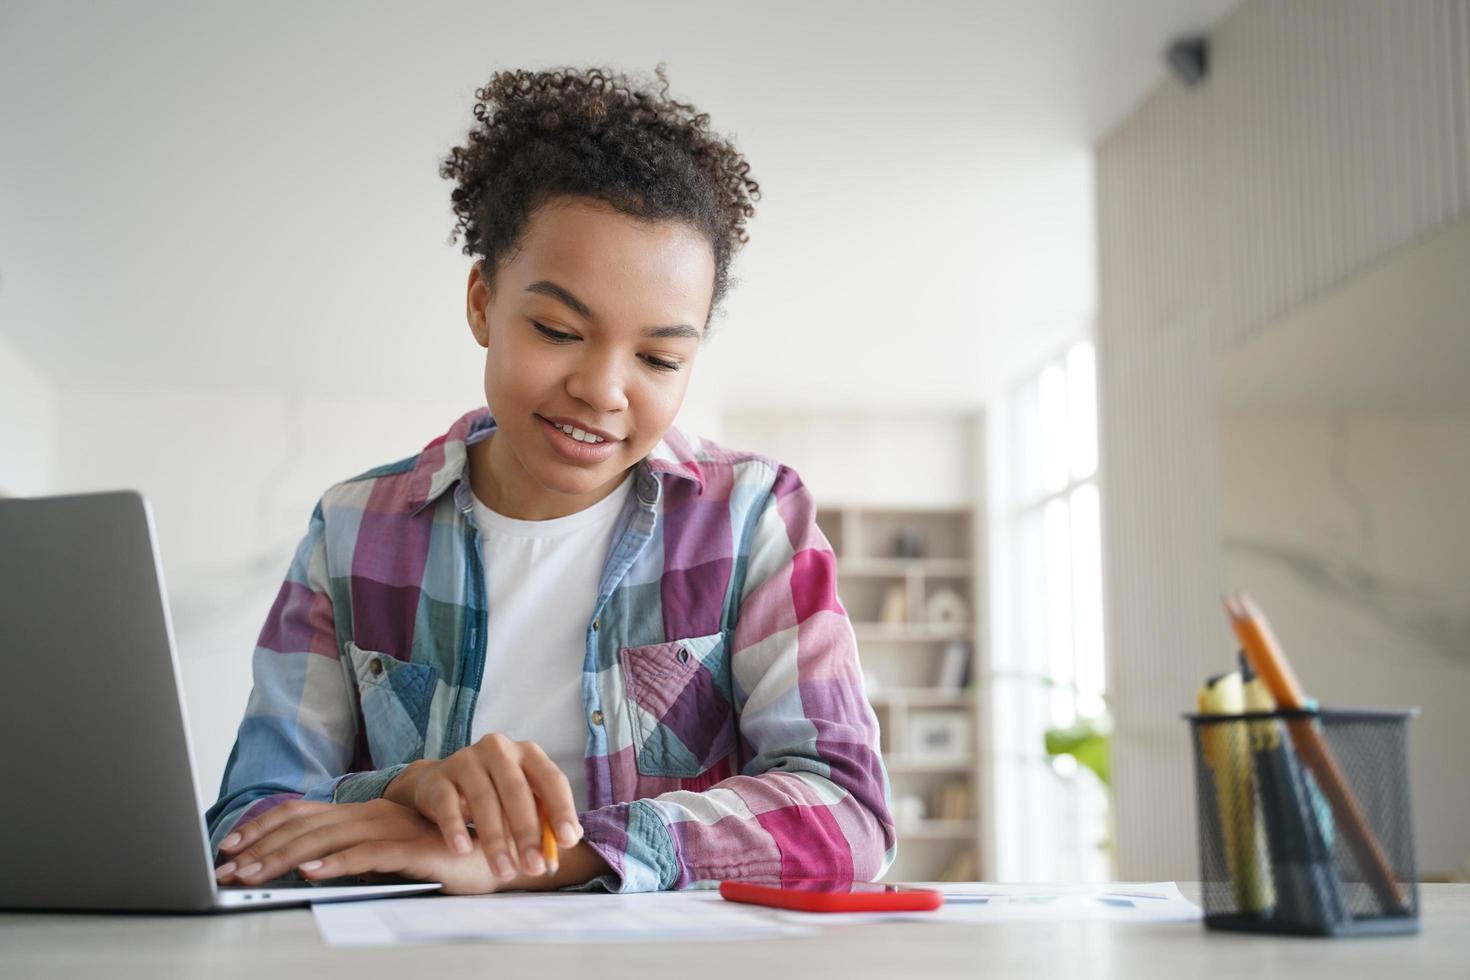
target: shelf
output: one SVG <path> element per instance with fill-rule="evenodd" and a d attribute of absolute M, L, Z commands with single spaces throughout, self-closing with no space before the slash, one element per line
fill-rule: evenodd
<path fill-rule="evenodd" d="M 976 692 L 972 689 L 953 690 L 941 688 L 913 687 L 892 687 L 870 692 L 867 699 L 874 705 L 899 705 L 913 707 L 972 707 L 976 701 Z"/>
<path fill-rule="evenodd" d="M 891 774 L 913 773 L 972 772 L 976 764 L 973 756 L 928 757 L 889 753 L 883 756 L 884 765 Z"/>
<path fill-rule="evenodd" d="M 922 820 L 917 822 L 898 826 L 897 831 L 899 839 L 920 840 L 949 840 L 968 839 L 976 836 L 978 824 L 973 820 Z"/>
<path fill-rule="evenodd" d="M 931 578 L 957 578 L 968 577 L 973 574 L 973 562 L 964 558 L 894 558 L 872 557 L 845 557 L 837 559 L 838 575 L 904 578 L 913 570 Z"/>
<path fill-rule="evenodd" d="M 982 827 L 977 810 L 990 757 L 978 751 L 977 737 L 985 730 L 982 693 L 975 684 L 961 689 L 935 686 L 940 677 L 955 677 L 952 644 L 963 644 L 968 658 L 965 676 L 978 678 L 985 640 L 984 507 L 971 502 L 943 505 L 877 505 L 827 500 L 818 509 L 818 521 L 833 550 L 839 592 L 873 682 L 866 696 L 883 726 L 884 764 L 901 796 L 916 795 L 926 803 L 922 809 L 905 805 L 906 813 L 969 814 L 965 819 L 920 819 L 902 823 L 897 833 L 911 847 L 901 849 L 893 874 L 913 880 L 932 880 L 964 858 L 962 877 L 973 878 L 985 867 Z M 965 608 L 945 603 L 942 615 L 963 616 L 964 622 L 932 621 L 930 611 L 940 591 L 957 591 Z M 881 617 L 902 612 L 902 622 L 880 622 Z M 963 788 L 966 805 L 958 806 L 957 789 Z M 960 738 L 961 725 L 970 734 Z"/>
<path fill-rule="evenodd" d="M 913 503 L 872 503 L 853 500 L 844 501 L 827 499 L 818 506 L 818 511 L 824 513 L 830 512 L 835 513 L 854 511 L 872 514 L 905 516 L 910 514 L 956 516 L 968 516 L 974 512 L 974 505 L 967 501 L 958 501 L 951 503 L 935 502 Z"/>
<path fill-rule="evenodd" d="M 973 627 L 970 623 L 953 624 L 903 623 L 895 624 L 871 622 L 852 622 L 855 635 L 859 641 L 897 641 L 928 642 L 954 640 L 972 640 Z"/>

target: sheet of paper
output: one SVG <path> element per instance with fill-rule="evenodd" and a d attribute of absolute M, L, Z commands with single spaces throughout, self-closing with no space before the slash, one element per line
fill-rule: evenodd
<path fill-rule="evenodd" d="M 1201 919 L 1201 909 L 1183 896 L 1174 882 L 1136 883 L 1011 884 L 939 882 L 914 885 L 941 891 L 946 898 L 942 907 L 934 912 L 821 914 L 783 912 L 784 920 L 796 923 L 818 919 L 824 924 L 835 925 L 879 921 L 906 921 L 963 924 L 977 924 L 1022 921 L 1097 920 L 1144 922 L 1189 921 Z"/>
<path fill-rule="evenodd" d="M 724 901 L 713 891 L 617 895 L 601 893 L 513 893 L 479 896 L 432 896 L 376 900 L 312 906 L 322 940 L 331 946 L 362 946 L 425 943 L 480 942 L 563 943 L 731 941 L 784 938 L 814 934 L 813 925 L 787 922 L 771 911 Z"/>

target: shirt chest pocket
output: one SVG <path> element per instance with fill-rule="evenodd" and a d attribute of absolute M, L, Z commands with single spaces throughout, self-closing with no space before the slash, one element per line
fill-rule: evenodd
<path fill-rule="evenodd" d="M 374 768 L 380 768 L 413 761 L 422 757 L 430 707 L 437 679 L 437 668 L 429 664 L 418 664 L 400 661 L 386 654 L 364 649 L 349 640 L 346 647 L 356 681 L 363 723 Z"/>
<path fill-rule="evenodd" d="M 630 709 L 637 769 L 646 776 L 695 777 L 735 750 L 736 726 L 731 698 L 730 669 L 726 634 L 722 633 L 620 649 L 619 658 Z"/>

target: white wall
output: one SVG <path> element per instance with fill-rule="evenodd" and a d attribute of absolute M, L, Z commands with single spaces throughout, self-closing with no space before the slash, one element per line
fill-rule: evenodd
<path fill-rule="evenodd" d="M 152 503 L 174 622 L 201 792 L 212 803 L 251 684 L 250 653 L 318 497 L 333 482 L 414 453 L 477 403 L 472 397 L 414 400 L 354 395 L 294 396 L 270 389 L 243 388 L 93 386 L 68 388 L 56 420 L 62 437 L 54 483 L 66 492 L 127 488 L 141 490 Z"/>
<path fill-rule="evenodd" d="M 673 95 L 709 112 L 714 129 L 734 135 L 763 191 L 703 380 L 718 393 L 764 402 L 975 405 L 974 373 L 1047 317 L 1090 315 L 1094 301 L 1090 142 L 1105 105 L 1133 100 L 1118 79 L 1157 73 L 1155 60 L 1102 64 L 1149 19 L 1168 19 L 1183 0 L 1132 0 L 1131 20 L 1057 0 L 1015 11 L 951 0 L 926 4 L 926 17 L 877 0 L 853 0 L 835 18 L 826 5 L 754 0 L 735 18 L 720 8 L 652 0 L 620 5 L 570 0 L 555 8 L 452 0 L 421 6 L 337 2 L 201 5 L 143 0 L 128 4 L 19 1 L 7 4 L 0 36 L 0 89 L 25 95 L 0 102 L 1 323 L 50 370 L 93 383 L 220 383 L 259 386 L 373 385 L 398 391 L 460 380 L 466 259 L 446 241 L 455 221 L 437 164 L 473 123 L 474 90 L 500 68 L 605 63 L 643 75 L 667 61 Z"/>
<path fill-rule="evenodd" d="M 47 493 L 51 482 L 56 425 L 57 402 L 55 386 L 49 374 L 0 334 L 0 495 L 27 496 Z"/>
<path fill-rule="evenodd" d="M 1188 732 L 1178 716 L 1231 645 L 1220 601 L 1218 382 L 1222 355 L 1283 314 L 1470 210 L 1470 101 L 1455 96 L 1470 89 L 1470 3 L 1465 0 L 1375 0 L 1346 4 L 1330 0 L 1247 0 L 1212 31 L 1209 79 L 1196 90 L 1166 81 L 1098 146 L 1099 378 L 1110 692 L 1117 722 L 1114 763 L 1119 874 L 1126 878 L 1173 878 L 1198 874 Z M 1463 778 L 1463 773 L 1425 773 L 1415 779 Z"/>
<path fill-rule="evenodd" d="M 1332 415 L 1308 412 L 1255 412 L 1225 416 L 1220 427 L 1221 516 L 1225 587 L 1248 591 L 1264 602 L 1273 625 L 1305 686 L 1327 706 L 1419 706 L 1423 714 L 1410 725 L 1410 754 L 1418 863 L 1424 872 L 1443 874 L 1470 867 L 1470 780 L 1464 779 L 1464 754 L 1470 743 L 1470 524 L 1465 502 L 1470 499 L 1470 415 Z"/>
<path fill-rule="evenodd" d="M 915 412 L 753 412 L 733 410 L 722 419 L 722 437 L 729 445 L 764 453 L 793 467 L 822 505 L 973 506 L 984 510 L 984 419 L 980 412 L 929 413 Z"/>

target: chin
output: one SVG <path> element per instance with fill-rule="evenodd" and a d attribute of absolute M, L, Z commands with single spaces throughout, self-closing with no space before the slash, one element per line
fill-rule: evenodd
<path fill-rule="evenodd" d="M 553 461 L 535 474 L 540 484 L 547 490 L 568 495 L 579 495 L 588 493 L 604 485 L 627 468 L 614 458 L 592 469 L 579 468 Z"/>

